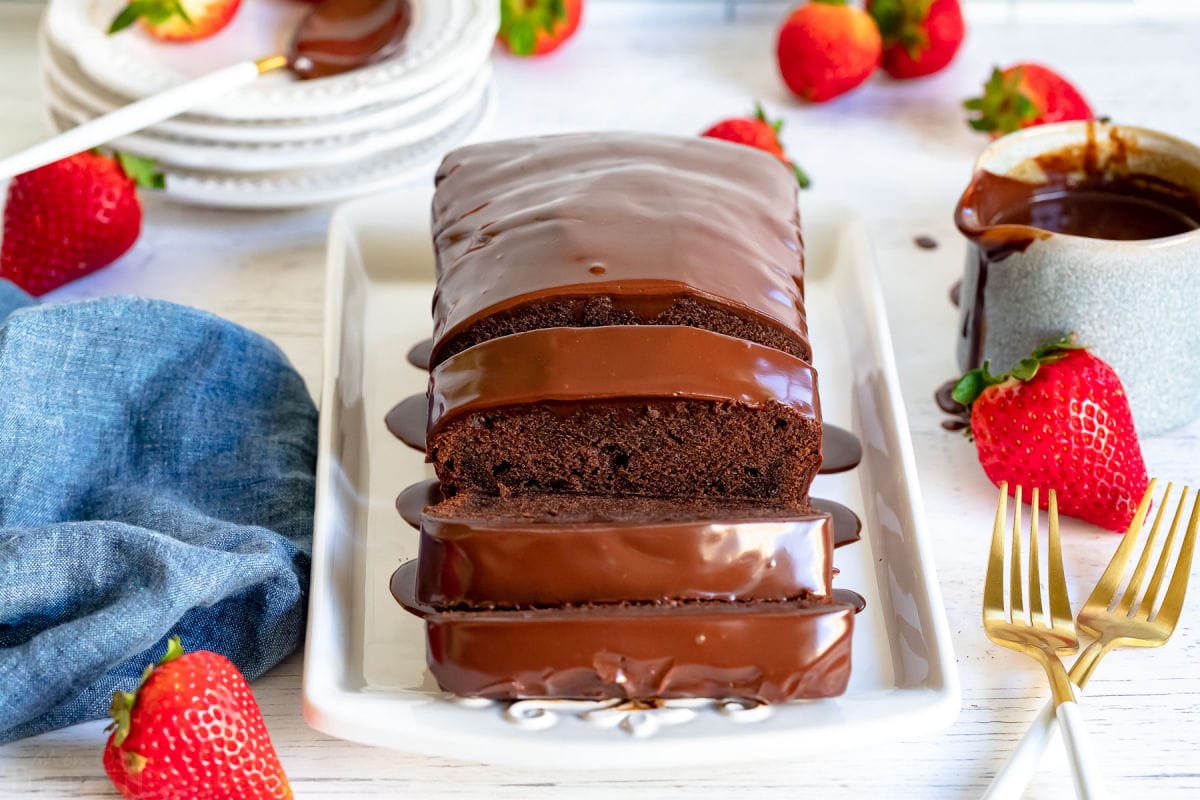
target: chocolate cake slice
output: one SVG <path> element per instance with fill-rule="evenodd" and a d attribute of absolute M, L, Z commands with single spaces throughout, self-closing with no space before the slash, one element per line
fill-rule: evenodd
<path fill-rule="evenodd" d="M 650 324 L 695 326 L 780 349 L 806 361 L 811 359 L 803 302 L 803 251 L 794 174 L 777 158 L 753 149 L 712 139 L 624 133 L 548 136 L 467 146 L 449 153 L 438 170 L 432 212 L 438 286 L 434 298 L 433 364 L 487 339 L 539 328 Z"/>
<path fill-rule="evenodd" d="M 672 605 L 641 603 L 501 611 L 437 611 L 417 602 L 413 594 L 415 562 L 409 562 L 392 575 L 392 593 L 409 611 L 425 618 L 428 666 L 442 689 L 457 695 L 498 699 L 555 698 L 579 699 L 734 698 L 771 703 L 835 696 L 844 693 L 850 674 L 850 653 L 855 606 L 839 602 L 817 604 L 807 601 L 703 601 Z"/>
<path fill-rule="evenodd" d="M 573 495 L 521 494 L 504 498 L 462 493 L 431 507 L 422 513 L 417 600 L 440 610 L 480 608 L 523 608 L 650 601 L 666 603 L 699 600 L 804 600 L 827 603 L 831 593 L 833 536 L 829 515 L 798 513 L 752 501 L 684 500 Z"/>
<path fill-rule="evenodd" d="M 592 328 L 551 328 L 524 332 L 482 342 L 446 360 L 431 372 L 427 451 L 447 496 L 468 490 L 497 495 L 531 492 L 686 498 L 716 497 L 768 499 L 792 509 L 806 509 L 809 485 L 821 462 L 821 432 L 815 373 L 808 364 L 780 350 L 701 329 L 677 326 L 609 326 Z"/>

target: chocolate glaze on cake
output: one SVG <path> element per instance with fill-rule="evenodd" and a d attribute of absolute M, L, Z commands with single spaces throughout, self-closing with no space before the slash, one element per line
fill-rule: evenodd
<path fill-rule="evenodd" d="M 548 607 L 566 604 L 606 604 L 626 602 L 719 599 L 732 601 L 807 599 L 818 603 L 829 597 L 832 577 L 832 532 L 828 515 L 768 515 L 746 503 L 728 509 L 712 503 L 691 504 L 661 499 L 539 495 L 505 498 L 459 495 L 428 509 L 422 516 L 417 600 L 439 609 Z"/>
<path fill-rule="evenodd" d="M 487 339 L 536 328 L 645 324 L 693 325 L 778 348 L 806 360 L 811 357 L 803 304 L 803 255 L 794 175 L 776 157 L 742 146 L 705 138 L 614 133 L 549 136 L 463 147 L 448 154 L 438 170 L 432 217 L 438 285 L 434 296 L 434 363 Z"/>
<path fill-rule="evenodd" d="M 788 508 L 755 501 L 696 498 L 685 504 L 676 499 L 644 498 L 622 498 L 614 503 L 603 497 L 598 504 L 589 496 L 575 496 L 530 494 L 513 496 L 505 500 L 504 508 L 509 515 L 527 522 L 550 521 L 615 522 L 622 518 L 616 512 L 637 509 L 641 519 L 666 522 L 693 519 L 703 514 L 708 520 L 794 518 L 795 512 Z M 406 487 L 397 497 L 396 506 L 401 518 L 414 529 L 420 529 L 422 516 L 426 509 L 444 501 L 437 479 L 429 479 Z M 862 522 L 854 512 L 844 505 L 828 499 L 812 497 L 809 504 L 815 513 L 830 515 L 833 532 L 834 549 L 860 541 Z M 455 499 L 463 504 L 460 508 L 483 506 L 497 502 L 495 497 L 461 493 Z"/>
<path fill-rule="evenodd" d="M 645 603 L 528 610 L 439 612 L 417 602 L 413 594 L 414 562 L 407 563 L 394 573 L 390 587 L 398 602 L 426 620 L 428 666 L 442 689 L 458 695 L 503 699 L 539 698 L 630 699 L 693 697 L 745 699 L 771 703 L 839 695 L 844 692 L 850 675 L 850 650 L 855 608 L 845 603 L 813 604 L 805 601 L 733 603 L 713 600 L 674 604 Z"/>
<path fill-rule="evenodd" d="M 821 462 L 821 432 L 815 373 L 808 364 L 782 351 L 704 330 L 677 326 L 611 326 L 535 330 L 483 342 L 446 360 L 430 373 L 428 455 L 448 496 L 467 489 L 496 495 L 519 491 L 671 497 L 711 496 L 776 499 L 798 509 L 805 507 L 809 485 Z"/>

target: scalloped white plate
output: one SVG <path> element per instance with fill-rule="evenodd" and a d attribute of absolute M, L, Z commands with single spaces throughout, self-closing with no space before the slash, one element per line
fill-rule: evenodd
<path fill-rule="evenodd" d="M 227 119 L 291 119 L 344 113 L 372 105 L 414 97 L 451 79 L 468 63 L 477 63 L 480 52 L 491 50 L 498 25 L 499 5 L 493 0 L 413 0 L 414 16 L 403 50 L 380 63 L 341 75 L 301 82 L 283 71 L 266 74 L 254 84 L 196 109 L 196 113 Z M 209 39 L 187 44 L 160 43 L 135 28 L 109 37 L 106 27 L 127 0 L 51 0 L 44 22 L 53 42 L 73 55 L 86 75 L 116 94 L 132 98 L 142 98 L 236 61 L 284 53 L 298 21 L 312 6 L 293 0 L 245 0 L 229 26 Z"/>
<path fill-rule="evenodd" d="M 293 172 L 241 175 L 167 168 L 163 170 L 167 184 L 162 194 L 168 199 L 192 205 L 240 209 L 276 209 L 310 206 L 336 202 L 383 191 L 413 180 L 430 181 L 437 164 L 448 150 L 476 139 L 486 131 L 494 114 L 497 101 L 495 86 L 491 84 L 479 104 L 462 119 L 436 136 L 416 144 L 402 147 L 345 165 Z M 70 123 L 48 109 L 51 124 L 55 130 L 65 129 Z"/>
<path fill-rule="evenodd" d="M 887 323 L 865 225 L 847 208 L 804 207 L 809 272 L 805 280 L 810 331 L 821 381 L 822 407 L 829 421 L 852 429 L 864 442 L 864 458 L 857 470 L 817 478 L 813 491 L 854 508 L 864 520 L 864 540 L 837 552 L 838 584 L 862 592 L 869 605 L 856 621 L 850 689 L 840 698 L 750 708 L 707 701 L 675 702 L 657 709 L 598 708 L 596 703 L 502 703 L 457 701 L 439 690 L 426 667 L 423 624 L 396 605 L 387 587 L 390 574 L 401 561 L 416 555 L 417 534 L 398 518 L 393 499 L 402 488 L 432 474 L 422 455 L 397 442 L 384 427 L 385 412 L 399 399 L 426 389 L 427 375 L 397 356 L 429 334 L 432 260 L 428 228 L 431 188 L 415 186 L 341 207 L 330 224 L 315 535 L 303 688 L 305 720 L 327 734 L 365 743 L 433 755 L 520 766 L 592 769 L 670 768 L 775 759 L 801 760 L 851 741 L 859 747 L 936 730 L 952 723 L 960 704 L 957 672 L 933 562 Z"/>
<path fill-rule="evenodd" d="M 490 70 L 490 50 L 481 50 L 473 62 L 463 64 L 462 69 L 450 79 L 421 94 L 398 101 L 391 101 L 338 115 L 277 120 L 230 120 L 186 114 L 156 124 L 145 131 L 165 137 L 240 144 L 274 144 L 344 136 L 375 130 L 397 128 L 420 121 L 423 116 L 449 100 L 466 92 L 479 79 L 480 73 Z M 94 83 L 80 68 L 72 57 L 54 44 L 42 24 L 39 34 L 40 61 L 43 72 L 60 95 L 93 116 L 107 113 L 133 101 Z"/>
<path fill-rule="evenodd" d="M 464 93 L 449 100 L 409 125 L 359 134 L 306 141 L 271 143 L 225 143 L 162 137 L 149 130 L 112 141 L 112 147 L 156 160 L 162 166 L 185 169 L 237 173 L 307 170 L 359 161 L 396 148 L 416 144 L 439 135 L 473 113 L 480 104 L 490 84 L 491 69 L 488 65 L 473 80 Z M 68 97 L 48 73 L 44 85 L 46 102 L 60 118 L 75 125 L 88 121 L 95 116 Z"/>

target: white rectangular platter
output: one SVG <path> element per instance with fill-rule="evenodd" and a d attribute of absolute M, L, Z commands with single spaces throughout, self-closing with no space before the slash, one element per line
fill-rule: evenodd
<path fill-rule="evenodd" d="M 427 375 L 404 359 L 410 346 L 429 336 L 433 277 L 428 225 L 431 190 L 408 189 L 343 205 L 332 218 L 329 239 L 325 346 L 312 581 L 303 688 L 305 717 L 313 728 L 344 739 L 427 754 L 515 766 L 571 768 L 690 766 L 780 758 L 805 758 L 849 740 L 863 745 L 949 726 L 960 708 L 957 674 L 933 562 L 884 310 L 864 224 L 845 209 L 805 207 L 806 303 L 825 420 L 854 431 L 864 444 L 863 462 L 851 472 L 817 477 L 812 493 L 852 507 L 864 521 L 863 541 L 837 550 L 838 584 L 866 596 L 867 608 L 855 621 L 851 685 L 842 698 L 745 709 L 740 705 L 682 702 L 655 709 L 597 710 L 594 704 L 510 707 L 504 703 L 458 701 L 439 690 L 426 668 L 423 624 L 394 603 L 387 584 L 395 567 L 416 554 L 417 534 L 398 517 L 393 500 L 404 487 L 433 475 L 420 454 L 395 440 L 383 425 L 386 412 L 399 400 L 425 390 Z"/>

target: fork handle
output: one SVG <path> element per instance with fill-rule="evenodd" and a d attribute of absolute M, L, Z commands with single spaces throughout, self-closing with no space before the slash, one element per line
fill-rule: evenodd
<path fill-rule="evenodd" d="M 1055 709 L 1055 715 L 1062 731 L 1072 775 L 1076 796 L 1080 800 L 1102 800 L 1107 797 L 1100 778 L 1100 770 L 1095 760 L 1094 753 L 1078 704 L 1072 701 L 1059 703 Z"/>
<path fill-rule="evenodd" d="M 1054 703 L 1047 702 L 1010 755 L 1008 760 L 994 777 L 982 796 L 982 800 L 1019 800 L 1036 772 L 1043 754 L 1053 741 L 1057 733 Z"/>

